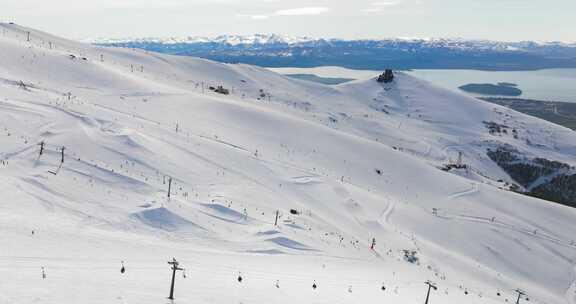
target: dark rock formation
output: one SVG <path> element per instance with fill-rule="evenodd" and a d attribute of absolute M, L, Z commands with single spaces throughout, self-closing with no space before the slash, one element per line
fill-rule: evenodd
<path fill-rule="evenodd" d="M 390 69 L 386 69 L 385 72 L 378 77 L 377 82 L 382 83 L 389 83 L 393 81 L 394 77 L 393 71 Z"/>

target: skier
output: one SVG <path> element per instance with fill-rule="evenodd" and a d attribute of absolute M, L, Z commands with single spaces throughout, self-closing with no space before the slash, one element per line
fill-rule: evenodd
<path fill-rule="evenodd" d="M 375 249 L 376 241 L 374 237 L 372 240 L 372 242 L 370 248 L 372 250 L 374 250 Z"/>
<path fill-rule="evenodd" d="M 121 261 L 121 269 L 120 270 L 121 274 L 124 274 L 125 272 L 125 267 L 123 261 Z"/>

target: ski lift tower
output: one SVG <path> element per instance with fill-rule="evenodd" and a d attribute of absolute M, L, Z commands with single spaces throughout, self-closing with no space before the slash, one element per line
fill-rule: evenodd
<path fill-rule="evenodd" d="M 175 277 L 176 271 L 184 271 L 184 269 L 179 267 L 179 263 L 174 257 L 173 260 L 167 262 L 172 266 L 171 268 L 173 272 L 172 275 L 171 285 L 170 289 L 170 293 L 168 299 L 173 300 L 174 300 L 173 293 L 174 295 L 174 289 Z"/>
<path fill-rule="evenodd" d="M 425 284 L 428 285 L 428 289 L 426 298 L 425 303 L 426 304 L 430 303 L 429 302 L 429 298 L 431 289 L 437 290 L 437 288 L 434 283 L 430 282 L 431 281 L 426 281 Z"/>
<path fill-rule="evenodd" d="M 518 293 L 518 295 L 517 299 L 516 304 L 519 304 L 520 303 L 520 299 L 523 295 L 527 294 L 526 293 L 519 289 L 517 289 L 514 291 Z"/>

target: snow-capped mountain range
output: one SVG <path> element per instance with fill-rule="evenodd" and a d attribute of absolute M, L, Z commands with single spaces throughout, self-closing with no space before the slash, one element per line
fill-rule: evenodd
<path fill-rule="evenodd" d="M 576 43 L 570 42 L 548 41 L 549 42 L 531 41 L 508 42 L 485 40 L 481 40 L 458 38 L 398 38 L 364 39 L 355 40 L 332 38 L 314 38 L 302 36 L 291 36 L 275 34 L 255 34 L 253 35 L 220 35 L 215 37 L 199 36 L 175 37 L 154 37 L 132 38 L 106 38 L 84 39 L 83 42 L 97 44 L 131 43 L 129 42 L 142 43 L 161 43 L 165 44 L 188 43 L 209 43 L 226 44 L 234 46 L 239 45 L 249 45 L 280 44 L 293 45 L 309 43 L 323 43 L 352 41 L 377 42 L 383 45 L 397 43 L 419 43 L 432 47 L 442 47 L 458 49 L 484 49 L 517 51 L 527 49 L 536 46 L 551 46 L 576 48 Z"/>
<path fill-rule="evenodd" d="M 321 40 L 307 37 L 297 37 L 274 34 L 256 34 L 252 35 L 221 35 L 214 37 L 197 36 L 179 37 L 168 37 L 160 38 L 156 37 L 142 38 L 107 38 L 85 39 L 81 41 L 88 43 L 101 44 L 124 43 L 135 42 L 144 43 L 148 42 L 155 43 L 173 44 L 178 43 L 217 43 L 233 45 L 273 44 L 287 44 L 292 45 L 300 43 L 310 42 L 319 40 Z"/>
<path fill-rule="evenodd" d="M 576 133 L 569 129 L 445 89 L 398 71 L 390 83 L 378 83 L 374 77 L 332 86 L 292 79 L 263 68 L 244 64 L 225 64 L 199 58 L 169 55 L 135 49 L 102 47 L 71 41 L 16 24 L 0 24 L 0 304 L 200 303 L 225 304 L 234 303 L 425 303 L 429 282 L 435 284 L 428 303 L 504 304 L 509 303 L 576 304 L 576 208 L 537 198 L 545 194 L 571 197 L 576 169 Z M 167 300 L 172 278 L 176 278 L 174 302 Z M 549 193 L 550 185 L 569 188 L 559 193 Z M 174 258 L 181 269 L 170 269 Z"/>
<path fill-rule="evenodd" d="M 238 62 L 270 67 L 306 67 L 328 65 L 369 70 L 391 68 L 401 69 L 420 68 L 444 68 L 502 70 L 524 70 L 548 68 L 563 68 L 576 67 L 576 44 L 563 42 L 503 42 L 484 40 L 450 39 L 438 38 L 423 39 L 413 38 L 378 39 L 370 40 L 317 39 L 306 37 L 292 37 L 260 34 L 250 36 L 224 35 L 213 38 L 201 37 L 169 38 L 95 39 L 86 41 L 98 45 L 137 48 L 177 55 L 187 55 L 225 62 Z"/>

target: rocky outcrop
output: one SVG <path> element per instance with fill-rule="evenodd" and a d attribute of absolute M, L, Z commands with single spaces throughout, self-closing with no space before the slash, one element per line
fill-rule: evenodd
<path fill-rule="evenodd" d="M 390 69 L 386 69 L 385 72 L 378 77 L 377 82 L 382 83 L 389 83 L 393 81 L 394 77 L 393 71 Z"/>

